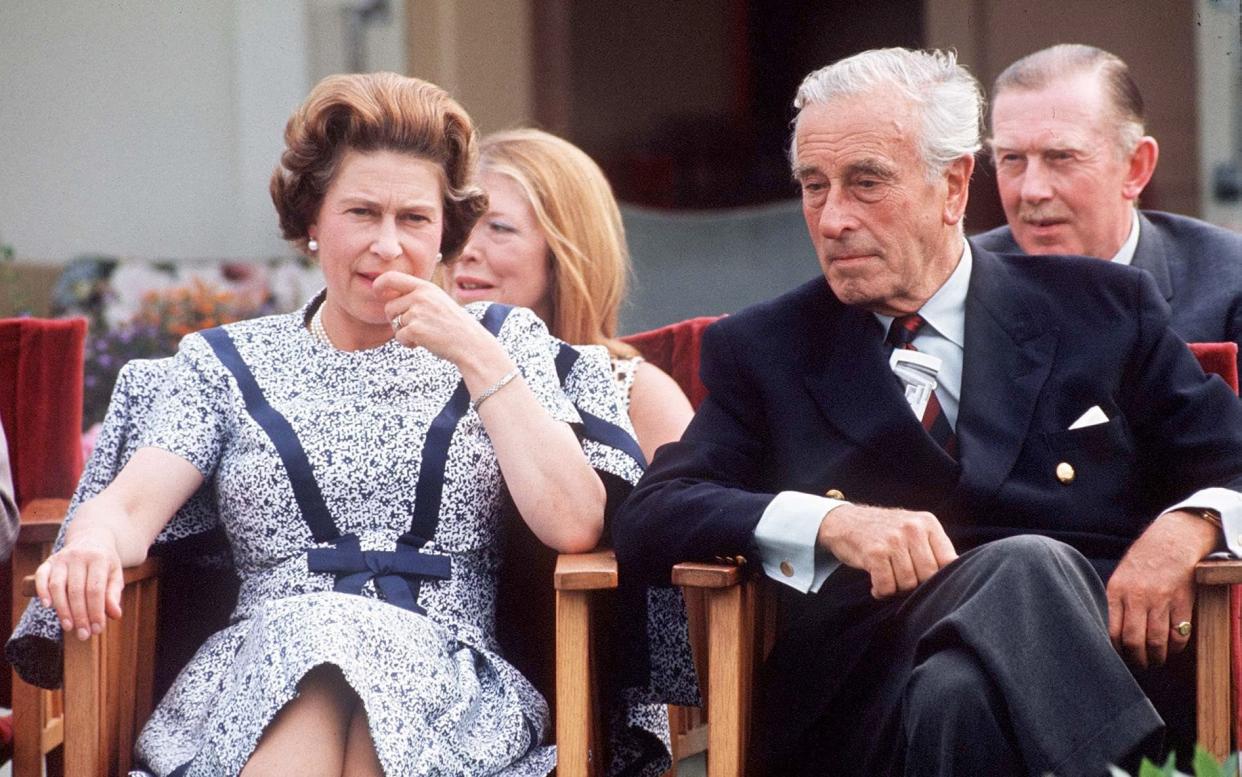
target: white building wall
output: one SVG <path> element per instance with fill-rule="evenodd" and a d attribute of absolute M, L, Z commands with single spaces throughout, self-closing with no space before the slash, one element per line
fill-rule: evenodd
<path fill-rule="evenodd" d="M 267 181 L 280 153 L 284 122 L 322 67 L 346 60 L 332 47 L 344 47 L 343 36 L 310 36 L 312 14 L 334 12 L 327 0 L 48 0 L 0 1 L 0 242 L 12 245 L 21 260 L 61 262 L 85 252 L 147 258 L 259 257 L 286 252 L 267 193 Z M 386 32 L 368 34 L 368 66 L 400 69 L 403 58 L 401 1 Z"/>

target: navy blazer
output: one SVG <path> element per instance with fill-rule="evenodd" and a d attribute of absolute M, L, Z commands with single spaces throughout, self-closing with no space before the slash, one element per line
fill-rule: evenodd
<path fill-rule="evenodd" d="M 1171 328 L 1187 342 L 1236 342 L 1242 359 L 1242 235 L 1192 218 L 1156 211 L 1139 211 L 1140 231 L 1132 266 L 1145 270 L 1152 275 L 1161 294 L 1172 308 Z M 991 251 L 1001 253 L 1023 253 L 1006 225 L 971 238 L 974 244 Z"/>
<path fill-rule="evenodd" d="M 1071 544 L 1090 558 L 1117 559 L 1156 514 L 1202 487 L 1223 486 L 1242 490 L 1242 404 L 1220 378 L 1205 375 L 1185 345 L 1168 327 L 1169 309 L 1149 274 L 1091 258 L 996 255 L 976 247 L 967 297 L 962 395 L 957 426 L 960 463 L 947 456 L 929 437 L 911 411 L 886 361 L 881 327 L 872 314 L 836 300 L 822 276 L 778 298 L 719 321 L 704 334 L 701 372 L 709 394 L 680 442 L 665 445 L 614 520 L 613 535 L 622 571 L 663 580 L 674 562 L 748 553 L 757 522 L 774 495 L 785 489 L 818 494 L 837 488 L 849 501 L 933 512 L 960 551 L 988 540 L 1023 533 L 1042 534 Z M 1097 404 L 1111 420 L 1104 424 L 1071 430 L 1069 425 Z M 1063 484 L 1056 471 L 1063 461 L 1074 467 L 1074 478 Z"/>

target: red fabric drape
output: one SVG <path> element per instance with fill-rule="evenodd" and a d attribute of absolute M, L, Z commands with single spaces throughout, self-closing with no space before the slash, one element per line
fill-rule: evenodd
<path fill-rule="evenodd" d="M 86 327 L 86 319 L 53 320 L 23 318 L 0 320 L 0 419 L 6 431 L 18 505 L 36 498 L 50 497 L 69 498 L 75 488 L 83 466 L 80 440 L 83 396 L 83 352 Z"/>
<path fill-rule="evenodd" d="M 699 347 L 703 332 L 710 324 L 716 321 L 718 317 L 697 317 L 655 329 L 626 336 L 621 340 L 636 348 L 644 358 L 670 375 L 687 395 L 692 405 L 696 408 L 708 394 L 699 377 Z"/>

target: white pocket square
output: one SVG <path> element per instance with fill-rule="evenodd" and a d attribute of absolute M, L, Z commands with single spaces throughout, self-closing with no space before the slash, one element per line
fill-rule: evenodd
<path fill-rule="evenodd" d="M 1072 430 L 1107 423 L 1109 419 L 1098 405 L 1092 407 L 1070 425 L 1067 429 Z"/>

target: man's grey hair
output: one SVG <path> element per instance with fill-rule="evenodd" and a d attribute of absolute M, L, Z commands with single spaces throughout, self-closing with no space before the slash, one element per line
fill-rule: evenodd
<path fill-rule="evenodd" d="M 979 83 L 956 59 L 953 51 L 925 51 L 900 48 L 867 50 L 810 73 L 799 87 L 793 106 L 799 111 L 808 106 L 825 104 L 837 98 L 878 91 L 892 90 L 910 101 L 921 120 L 921 127 L 916 140 L 930 180 L 938 177 L 954 160 L 975 154 L 981 147 L 980 128 L 983 109 L 983 97 Z M 796 130 L 798 118 L 794 118 L 795 138 L 790 147 L 790 159 L 796 167 Z"/>
<path fill-rule="evenodd" d="M 997 77 L 992 90 L 993 101 L 1005 90 L 1041 90 L 1064 78 L 1082 73 L 1093 73 L 1099 78 L 1115 122 L 1119 153 L 1124 156 L 1131 153 L 1145 133 L 1143 99 L 1126 63 L 1115 55 L 1093 46 L 1078 44 L 1060 44 L 1030 54 L 1014 62 Z"/>

